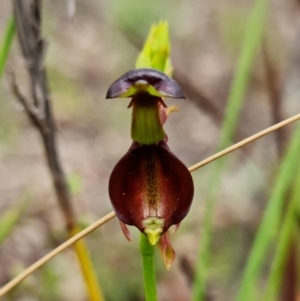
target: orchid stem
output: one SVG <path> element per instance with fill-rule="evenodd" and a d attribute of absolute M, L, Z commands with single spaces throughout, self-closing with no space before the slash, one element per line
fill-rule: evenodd
<path fill-rule="evenodd" d="M 146 301 L 157 301 L 156 284 L 155 270 L 154 263 L 154 256 L 155 246 L 152 246 L 149 242 L 147 236 L 143 234 L 141 234 L 140 239 L 140 250 L 142 257 L 143 276 L 144 280 L 145 298 Z"/>

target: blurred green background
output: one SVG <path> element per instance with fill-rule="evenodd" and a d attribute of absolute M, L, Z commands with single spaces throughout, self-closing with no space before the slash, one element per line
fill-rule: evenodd
<path fill-rule="evenodd" d="M 111 210 L 107 189 L 110 172 L 130 146 L 130 126 L 131 112 L 127 108 L 128 100 L 120 99 L 106 100 L 105 95 L 110 83 L 135 66 L 135 61 L 152 23 L 166 19 L 169 23 L 172 47 L 171 52 L 175 78 L 181 85 L 187 96 L 186 100 L 166 100 L 167 105 L 177 105 L 180 111 L 171 115 L 165 126 L 171 149 L 188 167 L 213 154 L 219 145 L 228 96 L 239 58 L 248 20 L 255 1 L 241 0 L 169 0 L 164 1 L 118 0 L 77 0 L 75 14 L 71 15 L 74 1 L 44 1 L 43 14 L 43 32 L 48 44 L 46 62 L 53 106 L 58 132 L 59 150 L 73 196 L 74 207 L 84 228 Z M 18 45 L 15 39 L 0 87 L 0 286 L 6 282 L 66 239 L 63 220 L 54 195 L 39 136 L 29 122 L 22 108 L 11 93 L 9 69 L 16 74 L 18 83 L 24 93 L 28 93 L 28 80 Z M 213 230 L 205 300 L 229 301 L 236 298 L 252 243 L 269 197 L 272 193 L 279 166 L 296 126 L 291 125 L 229 155 L 216 191 L 216 205 L 212 220 Z M 275 123 L 300 112 L 300 2 L 295 0 L 270 1 L 260 43 L 247 82 L 248 86 L 233 140 L 239 141 Z M 115 219 L 88 236 L 87 241 L 107 301 L 143 301 L 143 292 L 137 230 L 131 229 L 134 239 L 132 243 L 126 241 Z M 160 301 L 183 301 L 191 299 L 205 209 L 214 163 L 194 172 L 195 198 L 190 212 L 175 235 L 171 237 L 177 257 L 170 271 L 166 273 L 161 259 L 157 255 L 158 291 Z M 73 301 L 86 300 L 86 293 L 74 254 L 69 249 L 48 263 L 6 296 L 2 300 L 58 300 Z M 264 261 L 256 289 L 259 296 L 267 280 L 275 245 L 275 238 Z M 12 12 L 11 1 L 2 1 L 0 12 L 0 41 L 4 39 L 5 29 Z M 286 267 L 281 277 L 290 281 L 291 270 Z M 293 258 L 294 268 L 299 275 L 299 258 Z M 286 294 L 284 280 L 277 301 Z M 285 194 L 286 208 L 291 194 Z M 299 160 L 293 164 L 299 166 Z"/>

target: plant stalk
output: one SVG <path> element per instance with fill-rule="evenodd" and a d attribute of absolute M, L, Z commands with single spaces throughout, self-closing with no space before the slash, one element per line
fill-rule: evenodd
<path fill-rule="evenodd" d="M 152 246 L 149 242 L 147 236 L 141 233 L 140 238 L 140 251 L 142 256 L 142 260 L 143 276 L 144 280 L 145 300 L 148 301 L 157 301 L 156 282 L 155 272 L 154 261 L 154 256 L 155 246 Z"/>

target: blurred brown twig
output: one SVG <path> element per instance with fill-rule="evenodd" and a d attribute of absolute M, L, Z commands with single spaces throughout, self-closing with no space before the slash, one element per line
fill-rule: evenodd
<path fill-rule="evenodd" d="M 30 102 L 20 91 L 14 78 L 12 84 L 14 94 L 24 107 L 29 118 L 41 135 L 45 149 L 46 158 L 51 172 L 55 191 L 66 220 L 68 229 L 71 229 L 75 223 L 75 217 L 68 188 L 63 170 L 57 153 L 55 128 L 51 106 L 48 86 L 44 64 L 44 60 L 46 45 L 44 40 L 42 39 L 40 31 L 41 20 L 40 11 L 41 1 L 34 1 L 29 5 L 24 1 L 20 1 L 14 0 L 14 13 L 17 30 L 22 53 L 25 60 L 27 69 L 29 73 L 31 86 L 32 97 L 33 103 Z"/>
<path fill-rule="evenodd" d="M 14 15 L 20 47 L 24 58 L 29 76 L 31 88 L 31 101 L 26 98 L 21 92 L 13 75 L 12 86 L 13 92 L 24 108 L 33 125 L 39 132 L 42 139 L 48 166 L 51 172 L 53 184 L 57 199 L 64 216 L 67 230 L 70 236 L 74 235 L 81 229 L 78 229 L 69 189 L 67 183 L 57 150 L 56 139 L 56 129 L 52 111 L 46 72 L 44 64 L 44 59 L 47 46 L 41 34 L 41 10 L 42 0 L 36 0 L 30 1 L 24 0 L 13 0 Z M 78 258 L 91 300 L 96 301 L 101 301 L 103 298 L 101 290 L 97 283 L 96 277 L 85 244 L 81 242 L 74 246 Z"/>
<path fill-rule="evenodd" d="M 271 106 L 272 118 L 272 123 L 277 123 L 284 119 L 282 112 L 282 103 L 281 86 L 279 73 L 268 51 L 266 43 L 263 43 L 262 51 L 265 73 L 265 78 Z M 287 128 L 282 128 L 274 133 L 276 141 L 277 151 L 280 158 L 283 156 L 285 148 L 285 143 L 287 139 Z"/>

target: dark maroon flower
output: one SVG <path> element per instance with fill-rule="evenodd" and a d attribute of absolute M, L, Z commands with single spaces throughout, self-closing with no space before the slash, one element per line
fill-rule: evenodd
<path fill-rule="evenodd" d="M 167 109 L 162 97 L 184 98 L 181 88 L 173 79 L 158 71 L 151 69 L 137 69 L 128 72 L 113 83 L 107 93 L 107 98 L 126 97 L 132 97 L 129 107 L 133 107 L 131 130 L 131 135 L 133 142 L 129 150 L 116 165 L 112 172 L 109 182 L 109 195 L 116 214 L 120 221 L 121 227 L 126 237 L 131 241 L 131 237 L 126 225 L 134 225 L 142 232 L 146 234 L 150 243 L 154 245 L 158 242 L 166 267 L 170 267 L 175 257 L 175 253 L 170 243 L 168 232 L 169 227 L 173 225 L 177 228 L 182 220 L 187 214 L 191 205 L 194 191 L 192 177 L 185 165 L 171 152 L 167 144 L 167 137 L 162 127 L 170 112 L 177 109 L 173 108 Z"/>
<path fill-rule="evenodd" d="M 117 216 L 124 224 L 136 226 L 140 231 L 146 233 L 151 243 L 156 244 L 162 233 L 166 232 L 170 226 L 180 223 L 188 212 L 192 202 L 193 196 L 193 181 L 190 173 L 183 163 L 172 153 L 165 142 L 162 141 L 157 144 L 151 145 L 141 145 L 134 142 L 127 153 L 117 164 L 113 170 L 109 182 L 109 193 L 111 201 Z"/>

